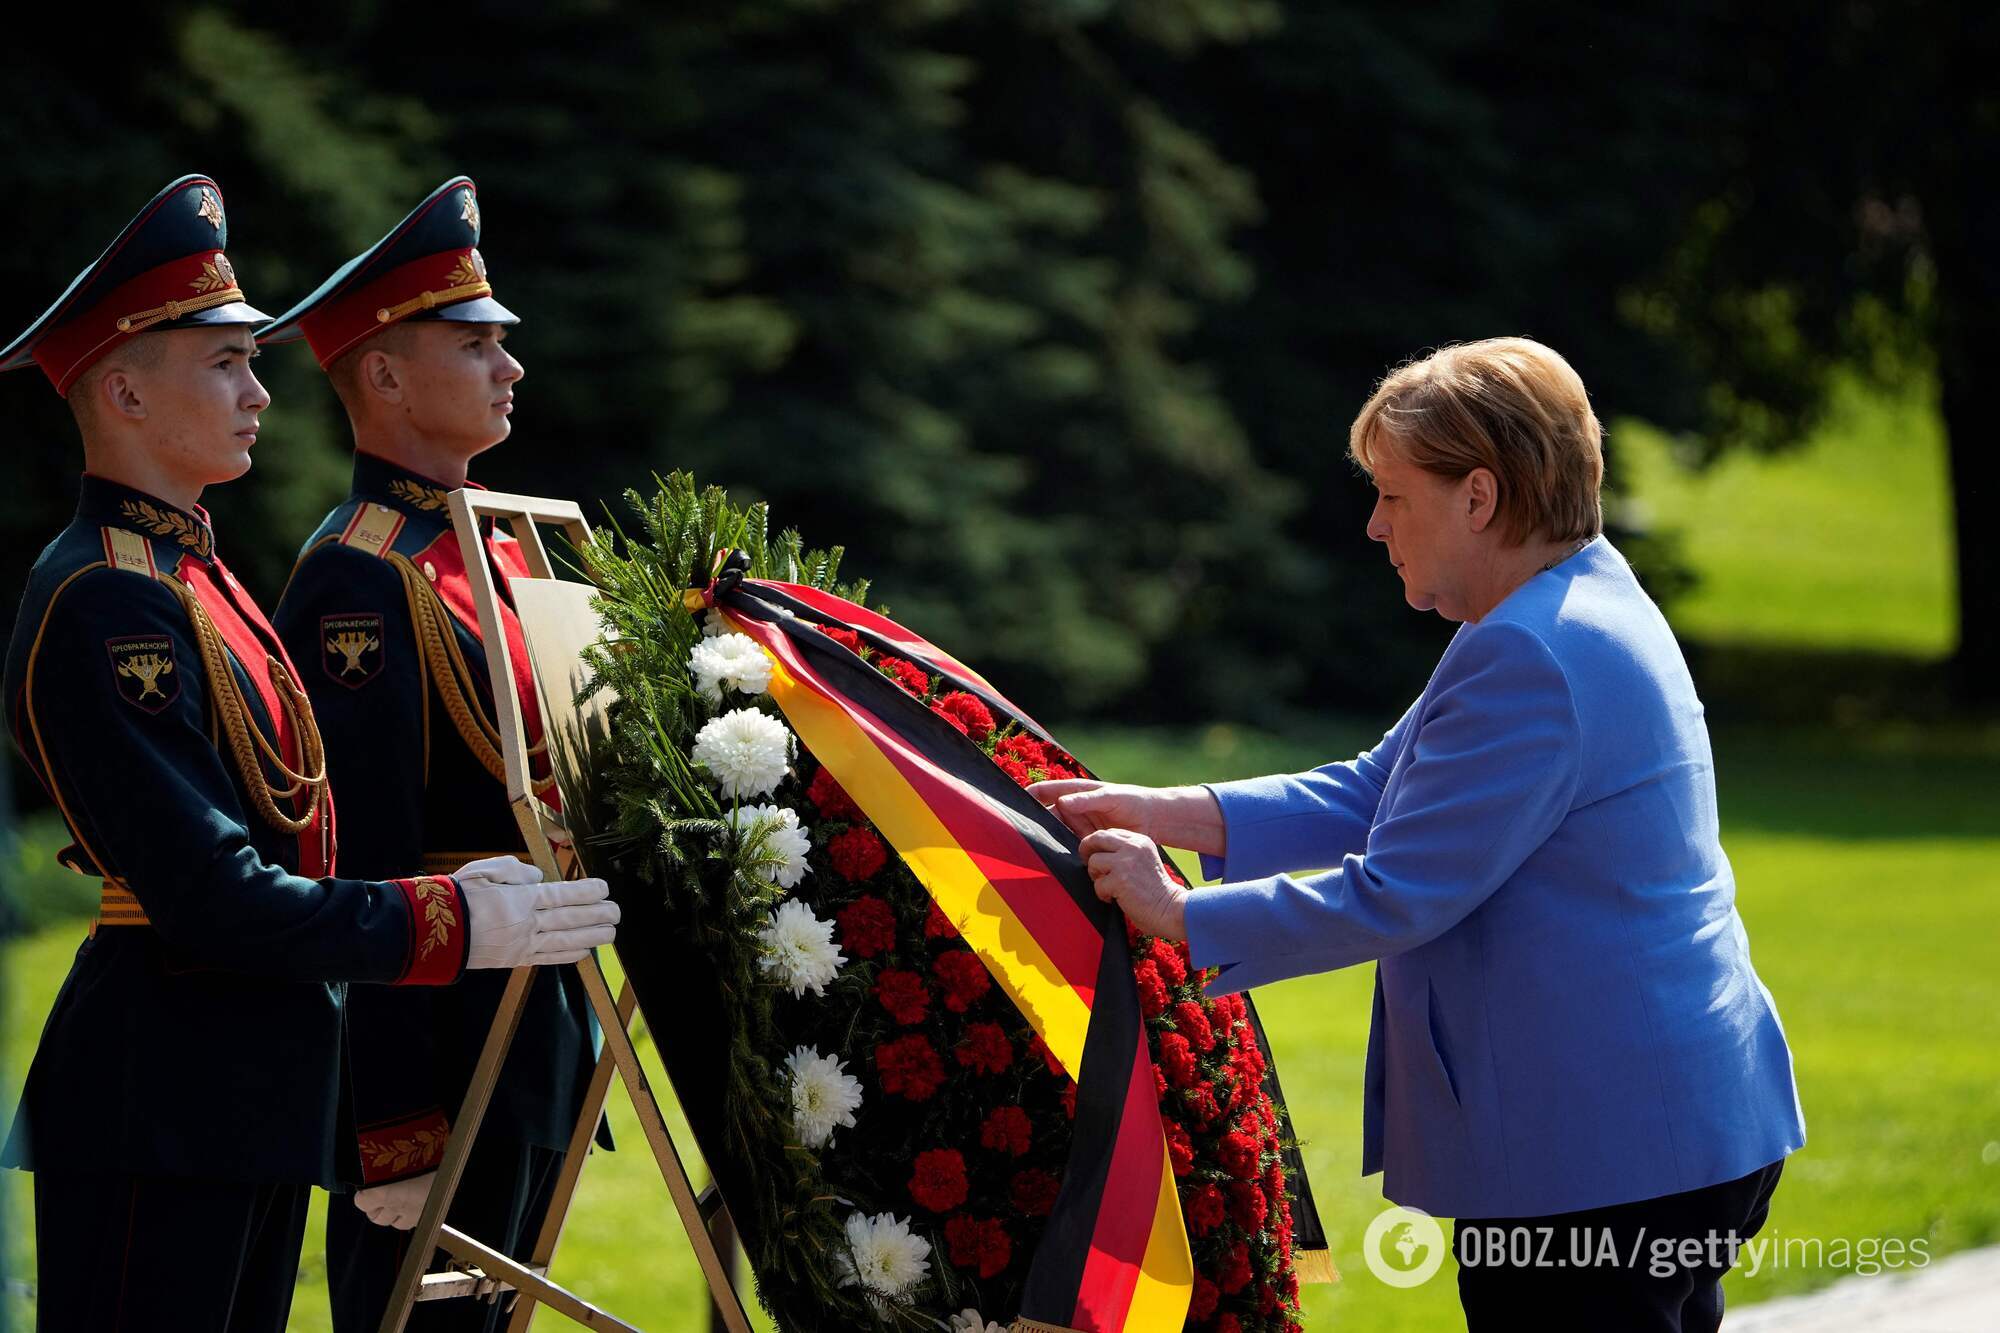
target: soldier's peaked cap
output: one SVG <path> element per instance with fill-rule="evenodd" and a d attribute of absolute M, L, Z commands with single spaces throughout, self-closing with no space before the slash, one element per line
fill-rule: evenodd
<path fill-rule="evenodd" d="M 304 300 L 257 333 L 259 343 L 284 343 L 304 336 L 323 369 L 376 333 L 403 320 L 436 320 L 513 325 L 519 318 L 495 299 L 479 250 L 480 214 L 475 184 L 463 175 L 443 183 L 377 243 L 343 265 Z"/>
<path fill-rule="evenodd" d="M 259 324 L 270 317 L 246 303 L 225 250 L 228 230 L 220 189 L 209 176 L 187 175 L 168 185 L 131 219 L 106 250 L 74 279 L 56 302 L 0 352 L 0 371 L 39 365 L 65 398 L 79 376 L 130 338 L 146 332 L 212 325 Z"/>

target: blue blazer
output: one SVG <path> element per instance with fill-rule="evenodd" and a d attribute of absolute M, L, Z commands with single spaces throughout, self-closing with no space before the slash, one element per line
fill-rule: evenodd
<path fill-rule="evenodd" d="M 1211 785 L 1227 824 L 1226 855 L 1204 869 L 1229 881 L 1191 894 L 1185 915 L 1194 962 L 1224 968 L 1214 989 L 1232 990 L 1379 959 L 1366 1073 L 1363 1174 L 1383 1170 L 1386 1198 L 1445 1217 L 1539 1216 L 1652 1198 L 1738 1178 L 1803 1146 L 1804 1132 L 1789 1050 L 1771 997 L 1753 969 L 1729 863 L 1720 846 L 1712 756 L 1700 703 L 1671 630 L 1614 547 L 1601 536 L 1569 560 L 1528 580 L 1480 622 L 1462 625 L 1421 696 L 1375 749 L 1308 773 Z"/>

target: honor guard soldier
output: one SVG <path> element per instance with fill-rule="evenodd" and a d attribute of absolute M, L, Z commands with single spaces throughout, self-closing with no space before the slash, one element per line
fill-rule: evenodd
<path fill-rule="evenodd" d="M 162 190 L 32 326 L 0 353 L 0 369 L 39 365 L 74 410 L 86 465 L 76 517 L 35 563 L 9 645 L 3 690 L 10 731 L 74 838 L 62 861 L 103 884 L 100 911 L 53 1004 L 3 1156 L 34 1174 L 40 1330 L 282 1330 L 290 1308 L 310 1188 L 360 1180 L 341 1030 L 348 981 L 427 990 L 456 982 L 464 970 L 577 958 L 611 936 L 617 913 L 600 880 L 548 885 L 512 858 L 437 875 L 337 878 L 334 799 L 302 673 L 222 557 L 200 493 L 246 472 L 267 395 L 251 370 L 252 327 L 268 318 L 247 304 L 227 255 L 222 192 L 210 178 L 189 175 Z"/>
<path fill-rule="evenodd" d="M 261 344 L 304 338 L 329 377 L 352 425 L 356 448 L 351 493 L 305 545 L 275 616 L 325 727 L 328 768 L 343 794 L 343 858 L 351 868 L 436 865 L 520 852 L 524 843 L 507 797 L 481 627 L 445 496 L 467 482 L 470 460 L 508 437 L 514 390 L 524 371 L 502 342 L 517 317 L 495 299 L 479 249 L 480 211 L 474 184 L 463 176 L 442 184 L 378 243 L 343 266 L 301 304 L 258 334 Z M 414 1221 L 492 1022 L 505 978 L 495 975 L 444 992 L 375 986 L 351 989 L 349 1037 L 361 1155 L 368 1189 L 328 1214 L 326 1242 L 335 1333 L 371 1333 L 380 1323 Z M 594 1024 L 574 967 L 538 974 L 449 1215 L 450 1224 L 525 1262 L 560 1172 L 594 1061 Z M 538 793 L 556 804 L 529 658 L 506 592 L 507 577 L 526 574 L 518 545 L 487 524 L 485 551 L 496 580 Z M 456 1299 L 415 1306 L 410 1329 L 484 1329 L 505 1317 L 496 1305 Z"/>

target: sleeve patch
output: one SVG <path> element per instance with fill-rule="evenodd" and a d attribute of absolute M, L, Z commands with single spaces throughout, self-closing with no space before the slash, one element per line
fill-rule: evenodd
<path fill-rule="evenodd" d="M 361 1130 L 357 1136 L 363 1168 L 363 1185 L 373 1185 L 407 1177 L 435 1168 L 442 1159 L 449 1139 L 450 1125 L 442 1111 L 432 1111 L 421 1116 L 387 1125 Z"/>
<path fill-rule="evenodd" d="M 147 713 L 158 714 L 180 697 L 180 677 L 173 640 L 166 636 L 147 635 L 112 638 L 105 641 L 118 692 L 125 701 Z"/>
<path fill-rule="evenodd" d="M 385 665 L 384 620 L 382 613 L 348 612 L 323 615 L 319 618 L 321 663 L 326 676 L 337 684 L 357 690 L 380 676 Z"/>

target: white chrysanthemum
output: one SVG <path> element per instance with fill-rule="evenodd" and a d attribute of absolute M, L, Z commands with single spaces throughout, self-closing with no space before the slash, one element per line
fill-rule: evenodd
<path fill-rule="evenodd" d="M 758 937 L 768 951 L 760 961 L 764 971 L 775 973 L 797 998 L 810 988 L 816 996 L 823 995 L 825 985 L 832 980 L 846 958 L 832 941 L 833 922 L 819 920 L 805 904 L 791 899 L 775 910 Z"/>
<path fill-rule="evenodd" d="M 838 1256 L 842 1286 L 860 1285 L 873 1299 L 894 1298 L 903 1295 L 928 1275 L 930 1244 L 921 1237 L 912 1234 L 907 1221 L 886 1213 L 872 1217 L 856 1212 L 844 1224 L 850 1253 Z"/>
<path fill-rule="evenodd" d="M 790 735 L 782 723 L 753 708 L 739 708 L 710 721 L 697 734 L 692 751 L 692 762 L 706 769 L 725 795 L 737 799 L 766 795 L 784 778 L 789 757 Z"/>
<path fill-rule="evenodd" d="M 810 1148 L 818 1148 L 828 1143 L 836 1127 L 855 1127 L 854 1113 L 864 1100 L 859 1080 L 845 1072 L 843 1062 L 834 1056 L 822 1056 L 816 1049 L 799 1046 L 785 1062 L 791 1077 L 790 1093 L 794 1127 L 802 1144 Z"/>
<path fill-rule="evenodd" d="M 705 638 L 694 646 L 689 659 L 689 669 L 701 693 L 712 703 L 719 703 L 724 690 L 733 689 L 748 695 L 762 694 L 768 686 L 771 672 L 771 661 L 763 649 L 747 636 L 733 632 Z"/>
<path fill-rule="evenodd" d="M 760 873 L 769 881 L 783 888 L 793 888 L 806 874 L 811 843 L 794 810 L 771 804 L 737 806 L 727 817 L 738 834 L 746 839 L 755 835 L 760 828 L 765 830 L 762 851 L 765 856 L 779 859 L 760 867 Z"/>
<path fill-rule="evenodd" d="M 947 1328 L 947 1333 L 1006 1333 L 1006 1329 L 999 1323 L 985 1321 L 975 1309 L 967 1308 L 952 1316 Z"/>
<path fill-rule="evenodd" d="M 711 608 L 705 614 L 702 621 L 702 632 L 705 639 L 732 632 L 726 619 L 719 609 Z"/>

